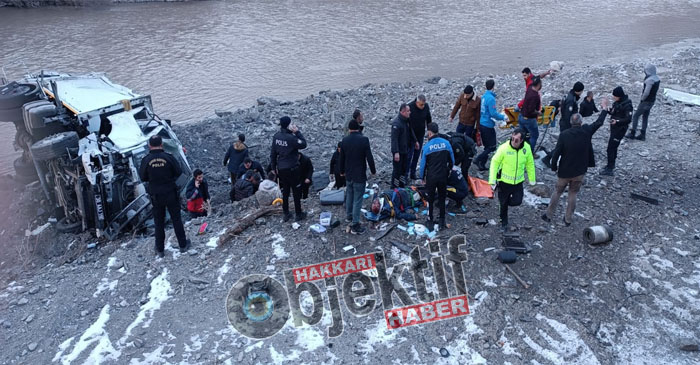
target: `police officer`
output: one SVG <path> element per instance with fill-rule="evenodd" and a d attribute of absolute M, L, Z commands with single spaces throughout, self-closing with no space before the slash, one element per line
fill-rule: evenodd
<path fill-rule="evenodd" d="M 441 228 L 446 228 L 445 215 L 445 201 L 448 177 L 454 165 L 454 155 L 450 143 L 439 134 L 439 129 L 437 123 L 430 123 L 428 126 L 428 141 L 423 147 L 420 168 L 420 177 L 425 183 L 428 192 L 429 206 L 429 228 L 435 223 L 433 208 L 437 196 L 437 203 L 440 213 L 439 223 Z"/>
<path fill-rule="evenodd" d="M 280 120 L 280 131 L 275 134 L 273 138 L 270 157 L 272 170 L 276 171 L 282 189 L 283 201 L 284 222 L 290 221 L 291 217 L 289 210 L 289 202 L 290 188 L 293 195 L 296 215 L 295 220 L 299 221 L 306 218 L 306 213 L 301 210 L 302 179 L 301 175 L 298 150 L 303 149 L 307 147 L 307 142 L 296 126 L 291 123 L 291 119 L 287 116 L 283 116 Z"/>
<path fill-rule="evenodd" d="M 165 213 L 167 207 L 179 244 L 180 252 L 185 253 L 190 246 L 190 242 L 186 237 L 185 231 L 181 220 L 180 205 L 176 180 L 182 173 L 181 167 L 173 156 L 163 150 L 162 139 L 158 134 L 149 138 L 150 153 L 144 157 L 141 163 L 139 173 L 141 180 L 148 183 L 148 190 L 153 208 L 153 212 L 155 227 L 155 246 L 156 254 L 160 257 L 164 257 L 165 223 Z"/>

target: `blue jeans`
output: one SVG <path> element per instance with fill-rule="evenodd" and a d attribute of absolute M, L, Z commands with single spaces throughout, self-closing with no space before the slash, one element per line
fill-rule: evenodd
<path fill-rule="evenodd" d="M 365 190 L 366 182 L 360 182 L 346 181 L 346 193 L 345 197 L 346 213 L 346 217 L 352 216 L 352 224 L 359 224 L 363 197 Z"/>
<path fill-rule="evenodd" d="M 474 139 L 474 134 L 475 130 L 474 126 L 469 126 L 458 123 L 456 129 L 456 133 L 460 133 L 463 134 L 468 137 Z"/>
<path fill-rule="evenodd" d="M 476 158 L 474 161 L 478 166 L 485 165 L 490 153 L 496 151 L 497 147 L 497 139 L 496 132 L 494 127 L 486 127 L 482 125 L 479 125 L 479 129 L 484 149 Z"/>
<path fill-rule="evenodd" d="M 537 122 L 537 118 L 525 118 L 521 113 L 518 118 L 519 122 L 519 125 L 530 134 L 529 144 L 534 155 L 535 152 L 536 145 L 539 135 L 539 131 Z"/>

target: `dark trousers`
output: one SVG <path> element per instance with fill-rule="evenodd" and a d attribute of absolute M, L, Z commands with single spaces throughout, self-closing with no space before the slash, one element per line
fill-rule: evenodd
<path fill-rule="evenodd" d="M 641 129 L 642 133 L 645 133 L 647 128 L 650 111 L 654 104 L 654 102 L 640 102 L 637 109 L 633 115 L 632 124 L 632 131 L 635 131 L 637 129 L 639 117 L 642 116 L 642 127 Z"/>
<path fill-rule="evenodd" d="M 447 190 L 447 178 L 444 179 L 437 179 L 437 181 L 433 181 L 429 179 L 426 182 L 426 187 L 428 195 L 429 205 L 429 217 L 431 221 L 434 221 L 433 209 L 435 200 L 437 194 L 437 205 L 439 209 L 441 223 L 445 218 L 445 202 Z"/>
<path fill-rule="evenodd" d="M 279 178 L 283 201 L 283 210 L 284 214 L 289 214 L 289 203 L 290 189 L 293 195 L 295 212 L 297 214 L 301 214 L 301 202 L 302 188 L 300 172 L 298 167 L 287 169 L 279 169 Z"/>
<path fill-rule="evenodd" d="M 236 180 L 237 176 L 236 173 L 232 172 L 230 172 L 230 176 L 232 185 L 235 185 Z"/>
<path fill-rule="evenodd" d="M 500 218 L 502 224 L 508 224 L 508 206 L 518 206 L 522 203 L 524 191 L 523 190 L 523 182 L 513 185 L 502 182 L 498 182 L 498 197 L 500 205 Z"/>
<path fill-rule="evenodd" d="M 161 192 L 151 196 L 151 201 L 153 208 L 153 213 L 155 229 L 155 241 L 156 249 L 159 253 L 164 251 L 166 208 L 170 216 L 180 248 L 185 248 L 187 240 L 181 218 L 180 205 L 180 200 L 177 191 L 173 190 L 169 192 Z"/>
<path fill-rule="evenodd" d="M 497 140 L 495 128 L 487 127 L 480 125 L 479 130 L 481 134 L 482 141 L 484 149 L 476 158 L 474 162 L 478 165 L 485 165 L 490 153 L 496 151 L 497 147 Z"/>
<path fill-rule="evenodd" d="M 615 169 L 616 160 L 618 153 L 618 148 L 627 130 L 627 126 L 622 128 L 611 129 L 610 135 L 607 148 L 607 168 L 611 169 Z"/>
<path fill-rule="evenodd" d="M 334 174 L 335 179 L 335 183 L 334 188 L 338 189 L 343 187 L 346 185 L 346 181 L 345 177 L 340 175 L 341 174 Z"/>
<path fill-rule="evenodd" d="M 309 191 L 312 184 L 310 183 L 308 184 L 304 182 L 302 182 L 301 191 L 301 198 L 303 199 L 307 199 L 308 197 Z"/>
<path fill-rule="evenodd" d="M 406 174 L 409 164 L 408 158 L 408 154 L 399 154 L 400 158 L 398 162 L 393 160 L 393 155 L 392 158 L 392 164 L 393 168 L 392 171 L 392 175 L 391 188 L 401 187 L 405 187 L 406 178 Z"/>
<path fill-rule="evenodd" d="M 473 125 L 470 126 L 459 123 L 458 122 L 456 130 L 456 133 L 460 133 L 470 138 L 475 139 L 474 137 L 475 129 Z"/>
<path fill-rule="evenodd" d="M 419 148 L 417 151 L 414 147 L 416 146 L 410 146 L 412 147 L 408 154 L 411 160 L 410 163 L 410 169 L 406 173 L 407 178 L 410 172 L 411 179 L 416 179 L 416 170 L 418 162 L 419 162 L 423 144 L 424 136 L 419 138 Z"/>
<path fill-rule="evenodd" d="M 362 202 L 366 184 L 366 182 L 358 182 L 348 181 L 347 184 L 345 200 L 346 210 L 346 217 L 352 217 L 352 224 L 359 224 L 361 212 Z"/>

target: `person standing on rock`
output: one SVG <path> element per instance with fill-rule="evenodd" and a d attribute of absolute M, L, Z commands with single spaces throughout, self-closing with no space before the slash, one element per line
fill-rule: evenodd
<path fill-rule="evenodd" d="M 346 222 L 352 222 L 351 229 L 351 234 L 359 234 L 363 233 L 367 230 L 359 224 L 363 196 L 367 180 L 366 171 L 368 164 L 373 177 L 376 173 L 375 163 L 368 138 L 362 135 L 359 123 L 352 120 L 349 124 L 349 135 L 342 140 L 339 162 L 340 166 L 340 174 L 345 178 L 347 187 L 345 199 L 346 215 Z"/>
<path fill-rule="evenodd" d="M 301 210 L 301 203 L 302 183 L 299 160 L 299 150 L 307 147 L 307 143 L 304 137 L 297 127 L 291 123 L 291 119 L 287 116 L 283 116 L 280 120 L 280 130 L 273 136 L 270 159 L 271 163 L 271 168 L 277 175 L 279 179 L 283 198 L 283 222 L 289 221 L 292 217 L 289 211 L 289 198 L 291 189 L 294 201 L 295 215 L 295 220 L 299 221 L 306 218 L 306 213 Z"/>
<path fill-rule="evenodd" d="M 475 132 L 478 128 L 479 124 L 481 103 L 481 98 L 474 93 L 472 85 L 467 85 L 456 101 L 449 118 L 449 122 L 451 123 L 459 110 L 459 124 L 457 125 L 456 132 L 461 133 L 473 140 L 475 139 Z"/>
<path fill-rule="evenodd" d="M 542 216 L 543 221 L 550 222 L 557 207 L 560 197 L 568 185 L 568 199 L 566 212 L 563 220 L 566 227 L 571 224 L 575 208 L 577 194 L 580 190 L 587 168 L 595 166 L 594 153 L 592 146 L 592 136 L 603 124 L 608 112 L 603 111 L 593 124 L 582 125 L 582 115 L 577 113 L 570 118 L 571 127 L 560 134 L 555 148 L 552 153 L 551 164 L 551 169 L 557 173 L 558 179 L 547 210 Z"/>
<path fill-rule="evenodd" d="M 617 86 L 612 93 L 614 102 L 608 110 L 610 117 L 610 135 L 607 148 L 607 164 L 604 169 L 599 173 L 602 175 L 613 176 L 620 143 L 624 137 L 633 115 L 633 106 L 631 101 L 621 86 Z"/>
<path fill-rule="evenodd" d="M 645 76 L 643 89 L 641 99 L 637 109 L 633 116 L 632 123 L 632 128 L 626 137 L 632 139 L 644 141 L 646 136 L 646 131 L 648 124 L 648 119 L 651 109 L 655 103 L 656 97 L 660 84 L 660 80 L 656 73 L 656 66 L 652 64 L 648 64 L 645 68 Z M 635 136 L 639 118 L 641 116 L 642 118 L 642 127 L 638 136 Z"/>
<path fill-rule="evenodd" d="M 560 132 L 562 132 L 567 129 L 571 127 L 570 121 L 571 115 L 578 113 L 578 101 L 584 89 L 584 84 L 579 81 L 577 81 L 569 92 L 561 105 Z"/>
<path fill-rule="evenodd" d="M 248 149 L 244 142 L 245 142 L 245 134 L 238 134 L 238 140 L 231 144 L 228 149 L 223 161 L 224 166 L 227 166 L 228 170 L 230 173 L 231 183 L 235 184 L 237 176 L 239 178 L 238 171 L 241 164 L 249 155 Z"/>
<path fill-rule="evenodd" d="M 411 180 L 416 180 L 416 170 L 427 127 L 432 122 L 432 118 L 429 105 L 427 104 L 425 95 L 419 94 L 415 100 L 409 103 L 410 110 L 409 123 L 419 145 L 419 147 L 410 153 L 409 158 L 411 159 L 409 172 Z"/>
<path fill-rule="evenodd" d="M 445 213 L 445 202 L 448 178 L 454 164 L 454 155 L 450 143 L 445 139 L 438 135 L 439 131 L 439 127 L 435 122 L 428 125 L 428 141 L 423 147 L 420 168 L 420 177 L 426 186 L 428 194 L 429 210 L 429 218 L 428 227 L 431 228 L 435 223 L 433 212 L 436 198 L 438 207 L 440 212 L 439 224 L 441 228 L 446 228 Z"/>
<path fill-rule="evenodd" d="M 155 229 L 155 251 L 160 258 L 164 257 L 165 224 L 165 216 L 166 208 L 169 213 L 181 252 L 187 252 L 191 242 L 187 239 L 181 218 L 180 201 L 176 181 L 182 173 L 180 165 L 172 155 L 164 151 L 162 138 L 157 135 L 149 137 L 149 153 L 142 159 L 139 171 L 140 180 L 148 184 L 148 192 L 151 200 Z"/>
<path fill-rule="evenodd" d="M 352 118 L 348 124 L 348 126 L 346 129 L 346 135 L 350 134 L 349 127 L 349 123 L 353 121 L 356 121 L 359 125 L 359 132 L 362 133 L 364 129 L 363 120 L 364 122 L 364 116 L 361 111 L 362 110 L 356 109 L 355 109 L 352 115 Z"/>
<path fill-rule="evenodd" d="M 391 150 L 393 157 L 393 163 L 391 188 L 404 187 L 406 183 L 407 173 L 409 166 L 409 153 L 412 154 L 414 149 L 418 150 L 420 146 L 413 131 L 409 125 L 409 117 L 411 112 L 409 105 L 404 103 L 399 107 L 399 115 L 392 121 L 391 138 Z"/>
<path fill-rule="evenodd" d="M 522 202 L 524 193 L 523 188 L 524 175 L 526 170 L 530 185 L 535 185 L 536 183 L 534 159 L 529 144 L 524 142 L 525 132 L 522 128 L 516 128 L 512 134 L 510 140 L 501 145 L 491 160 L 489 178 L 489 183 L 493 189 L 497 190 L 500 209 L 501 228 L 504 233 L 508 227 L 508 210 L 509 206 L 519 206 Z"/>
<path fill-rule="evenodd" d="M 534 154 L 536 148 L 536 144 L 539 136 L 539 131 L 537 121 L 538 117 L 542 115 L 541 108 L 541 100 L 539 92 L 541 90 L 542 84 L 540 77 L 534 77 L 529 88 L 527 90 L 522 103 L 521 111 L 519 115 L 519 123 L 522 128 L 529 132 L 530 138 L 528 142 Z"/>
<path fill-rule="evenodd" d="M 521 72 L 526 86 L 526 92 L 530 87 L 535 77 L 536 78 L 543 79 L 552 73 L 552 70 L 550 70 L 543 72 L 538 75 L 534 75 L 529 67 L 525 67 Z M 523 108 L 524 99 L 518 103 L 517 108 L 519 110 Z"/>
<path fill-rule="evenodd" d="M 479 125 L 479 129 L 481 136 L 484 149 L 476 158 L 474 161 L 480 171 L 487 171 L 486 162 L 488 160 L 489 154 L 496 150 L 497 146 L 497 140 L 494 119 L 502 121 L 506 118 L 504 114 L 498 112 L 496 108 L 496 100 L 497 96 L 494 91 L 495 83 L 494 79 L 488 79 L 485 84 L 487 90 L 484 94 L 481 101 L 481 105 Z"/>

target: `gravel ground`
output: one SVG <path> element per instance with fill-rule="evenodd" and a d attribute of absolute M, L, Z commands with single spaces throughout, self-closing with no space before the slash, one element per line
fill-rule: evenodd
<path fill-rule="evenodd" d="M 325 287 L 320 284 L 325 310 L 320 324 L 296 328 L 290 320 L 280 333 L 260 342 L 240 336 L 227 321 L 225 299 L 234 282 L 249 274 L 267 274 L 283 282 L 282 270 L 354 255 L 342 247 L 353 245 L 357 254 L 384 251 L 388 266 L 411 261 L 409 256 L 392 245 L 392 240 L 420 246 L 423 258 L 430 255 L 424 242 L 397 229 L 376 243 L 368 239 L 378 233 L 375 226 L 362 236 L 349 236 L 340 227 L 321 235 L 307 231 L 323 209 L 341 215 L 341 207 L 321 208 L 315 195 L 303 202 L 311 217 L 296 231 L 276 215 L 261 218 L 239 236 L 217 248 L 218 236 L 257 204 L 253 200 L 228 204 L 227 172 L 221 165 L 223 154 L 234 135 L 245 131 L 252 155 L 265 164 L 276 119 L 288 113 L 310 141 L 308 151 L 318 170 L 324 170 L 353 108 L 360 107 L 366 114 L 366 126 L 379 168 L 378 177 L 370 181 L 386 188 L 390 175 L 389 120 L 394 117 L 400 103 L 424 92 L 441 129 L 453 129 L 446 118 L 460 90 L 469 82 L 481 93 L 486 77 L 494 77 L 500 105 L 514 105 L 523 94 L 523 82 L 517 75 L 479 75 L 459 80 L 434 79 L 404 84 L 366 85 L 355 90 L 325 91 L 291 103 L 260 98 L 257 105 L 175 128 L 188 150 L 190 164 L 204 170 L 210 183 L 214 210 L 206 235 L 195 235 L 202 219 L 190 221 L 186 227 L 195 247 L 187 254 L 179 254 L 171 231 L 165 259 L 154 260 L 152 236 L 131 233 L 114 242 L 100 242 L 96 249 L 84 248 L 94 240 L 88 232 L 77 236 L 57 235 L 51 226 L 36 236 L 25 237 L 24 231 L 46 223 L 46 213 L 37 210 L 36 189 L 18 187 L 5 178 L 0 186 L 12 199 L 2 209 L 18 213 L 1 223 L 3 246 L 3 288 L 0 292 L 0 363 L 273 363 L 553 363 L 557 364 L 662 363 L 691 364 L 700 362 L 699 353 L 681 350 L 681 346 L 700 344 L 700 238 L 698 206 L 700 175 L 694 153 L 699 136 L 699 107 L 679 104 L 660 96 L 652 113 L 646 142 L 626 140 L 621 146 L 616 177 L 602 177 L 592 168 L 580 193 L 573 226 L 546 224 L 539 218 L 544 208 L 538 195 L 547 196 L 557 177 L 550 171 L 537 167 L 538 187 L 528 190 L 524 204 L 511 212 L 514 228 L 533 249 L 511 266 L 531 287 L 525 290 L 495 259 L 502 237 L 496 225 L 476 223 L 498 217 L 495 201 L 466 200 L 467 213 L 448 218 L 451 228 L 440 233 L 444 249 L 448 236 L 464 234 L 468 243 L 461 249 L 469 255 L 464 267 L 471 315 L 397 330 L 387 330 L 379 301 L 371 314 L 355 318 L 342 303 L 345 328 L 341 337 L 329 338 L 326 331 L 332 320 Z M 593 65 L 566 64 L 562 72 L 543 81 L 543 101 L 559 98 L 579 79 L 598 95 L 608 95 L 617 84 L 622 85 L 637 104 L 645 62 L 656 63 L 664 86 L 697 93 L 700 48 L 691 44 L 679 44 Z M 591 247 L 582 241 L 583 228 L 599 224 L 609 224 L 616 236 L 610 244 Z M 593 137 L 598 165 L 603 165 L 609 129 L 606 125 Z M 407 269 L 399 280 L 416 299 L 413 279 Z M 658 206 L 629 198 L 632 191 L 659 199 Z M 557 134 L 549 130 L 544 145 L 552 148 Z M 426 270 L 428 288 L 437 291 L 431 270 Z M 311 310 L 309 298 L 302 296 L 302 307 Z M 509 132 L 501 131 L 499 141 Z"/>

